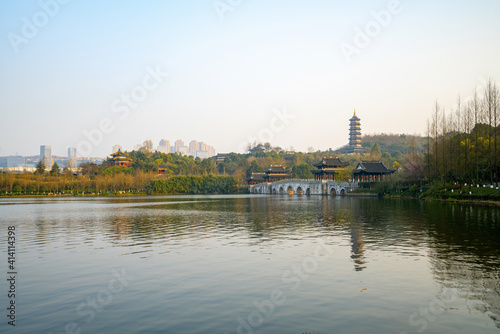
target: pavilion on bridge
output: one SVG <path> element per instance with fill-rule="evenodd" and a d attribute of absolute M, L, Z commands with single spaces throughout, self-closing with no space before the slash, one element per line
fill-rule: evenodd
<path fill-rule="evenodd" d="M 312 165 L 318 168 L 312 171 L 315 180 L 335 180 L 335 174 L 344 171 L 349 164 L 341 161 L 338 157 L 334 158 L 328 158 L 324 157 L 321 162 Z"/>
<path fill-rule="evenodd" d="M 251 176 L 246 179 L 249 184 L 256 184 L 264 182 L 272 182 L 284 180 L 289 179 L 291 176 L 285 168 L 281 165 L 277 166 L 272 164 L 269 169 L 263 173 L 254 173 L 252 172 Z"/>
<path fill-rule="evenodd" d="M 291 176 L 285 168 L 281 165 L 277 166 L 273 165 L 271 165 L 269 169 L 265 172 L 265 174 L 264 178 L 266 182 L 273 182 L 282 180 L 289 179 Z"/>
<path fill-rule="evenodd" d="M 250 177 L 246 178 L 247 181 L 249 185 L 256 184 L 260 183 L 265 182 L 265 173 L 258 173 L 252 172 Z"/>

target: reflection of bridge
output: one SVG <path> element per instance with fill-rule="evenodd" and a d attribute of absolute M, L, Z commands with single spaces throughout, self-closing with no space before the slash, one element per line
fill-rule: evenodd
<path fill-rule="evenodd" d="M 333 196 L 340 195 L 347 195 L 349 191 L 358 188 L 358 182 L 344 182 L 330 181 L 322 180 L 324 181 L 306 180 L 284 180 L 275 182 L 250 185 L 250 192 L 257 194 L 287 194 L 291 195 L 295 194 L 300 195 L 329 195 Z"/>

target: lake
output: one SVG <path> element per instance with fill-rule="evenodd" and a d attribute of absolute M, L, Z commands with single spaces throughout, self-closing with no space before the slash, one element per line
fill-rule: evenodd
<path fill-rule="evenodd" d="M 305 331 L 320 333 L 500 333 L 500 211 L 498 207 L 463 204 L 369 198 L 308 196 L 214 195 L 210 196 L 171 196 L 80 198 L 26 198 L 0 199 L 1 268 L 0 299 L 3 312 L 0 333 L 301 333 Z M 15 226 L 15 275 L 8 274 L 8 226 Z M 13 298 L 15 302 L 15 327 L 8 324 L 9 304 Z M 10 288 L 15 288 L 15 298 L 6 297 Z"/>

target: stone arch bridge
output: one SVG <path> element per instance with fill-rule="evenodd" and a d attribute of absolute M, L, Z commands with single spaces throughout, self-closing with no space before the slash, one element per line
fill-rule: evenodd
<path fill-rule="evenodd" d="M 342 195 L 340 196 L 347 195 L 352 190 L 358 188 L 358 182 L 352 182 L 323 181 L 309 180 L 283 180 L 285 181 L 280 181 L 268 183 L 262 183 L 249 186 L 250 190 L 250 193 L 257 194 L 277 194 L 285 195 L 283 194 L 294 195 L 328 195 L 333 196 Z"/>

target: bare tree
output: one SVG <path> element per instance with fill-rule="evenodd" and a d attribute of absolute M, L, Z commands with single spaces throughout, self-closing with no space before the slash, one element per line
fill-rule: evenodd
<path fill-rule="evenodd" d="M 437 100 L 436 99 L 434 111 L 432 119 L 433 137 L 434 155 L 433 160 L 434 158 L 434 171 L 436 177 L 439 174 L 438 171 L 438 139 L 439 133 L 438 128 L 439 115 L 440 111 L 440 107 Z"/>
<path fill-rule="evenodd" d="M 498 120 L 499 122 L 500 102 L 500 92 L 495 82 L 494 87 L 494 132 L 495 136 L 494 141 L 495 145 L 494 149 L 495 155 L 494 154 L 495 172 L 495 177 L 496 187 L 498 187 L 498 174 L 499 172 L 497 156 L 497 137 L 499 129 L 498 130 L 499 125 Z"/>
<path fill-rule="evenodd" d="M 443 107 L 442 116 L 441 132 L 442 138 L 442 164 L 443 164 L 442 168 L 444 179 L 445 184 L 446 184 L 447 168 L 446 145 L 445 147 L 447 130 L 446 113 Z"/>
<path fill-rule="evenodd" d="M 492 81 L 490 77 L 485 88 L 483 100 L 483 106 L 485 115 L 488 126 L 488 146 L 487 161 L 489 173 L 490 183 L 493 183 L 493 165 L 494 155 L 492 149 L 492 133 L 494 129 L 493 126 L 494 126 L 495 92 L 496 88 L 494 83 Z"/>
<path fill-rule="evenodd" d="M 478 126 L 482 119 L 480 103 L 477 91 L 475 88 L 473 98 L 471 102 L 472 111 L 474 118 L 475 131 L 474 132 L 475 141 L 474 141 L 476 148 L 474 151 L 475 153 L 475 166 L 476 164 L 475 173 L 475 179 L 477 183 L 479 179 L 479 149 L 480 147 L 478 143 Z"/>
<path fill-rule="evenodd" d="M 471 142 L 470 137 L 473 126 L 474 128 L 473 119 L 473 108 L 472 103 L 473 102 L 469 101 L 462 115 L 463 120 L 462 121 L 462 130 L 465 134 L 465 173 L 465 177 L 470 186 L 472 175 L 471 167 L 470 162 L 470 157 L 469 155 L 471 147 Z"/>
<path fill-rule="evenodd" d="M 427 177 L 430 181 L 431 177 L 430 168 L 431 164 L 430 157 L 430 147 L 431 143 L 430 141 L 431 131 L 431 127 L 429 119 L 427 119 L 427 127 L 426 131 L 427 141 Z"/>

